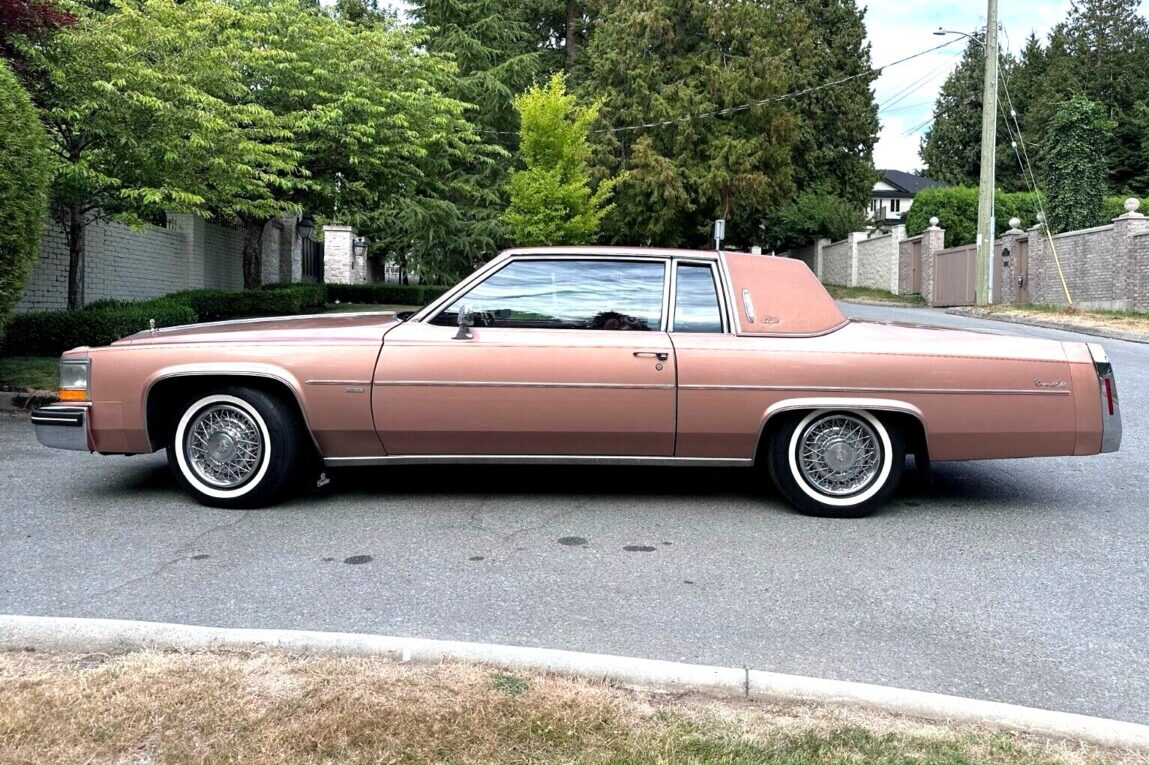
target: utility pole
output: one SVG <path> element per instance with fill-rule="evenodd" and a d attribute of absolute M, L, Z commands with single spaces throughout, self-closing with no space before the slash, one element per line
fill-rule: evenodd
<path fill-rule="evenodd" d="M 985 56 L 985 71 L 983 91 L 983 112 L 977 236 L 975 300 L 978 305 L 990 304 L 993 254 L 994 250 L 994 208 L 998 74 L 998 25 L 997 0 L 988 0 L 986 35 L 984 48 Z"/>

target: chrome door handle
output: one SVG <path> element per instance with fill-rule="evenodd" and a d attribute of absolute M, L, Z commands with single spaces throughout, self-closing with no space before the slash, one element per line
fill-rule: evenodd
<path fill-rule="evenodd" d="M 657 352 L 635 351 L 632 356 L 643 358 L 656 358 L 661 361 L 666 361 L 668 358 L 668 353 L 662 352 Z"/>

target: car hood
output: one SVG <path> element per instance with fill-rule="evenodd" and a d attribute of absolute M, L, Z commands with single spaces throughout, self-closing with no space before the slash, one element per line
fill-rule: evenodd
<path fill-rule="evenodd" d="M 188 325 L 143 331 L 117 341 L 112 345 L 139 345 L 185 343 L 297 342 L 313 340 L 328 342 L 343 340 L 381 339 L 387 330 L 399 322 L 394 312 L 318 314 L 301 316 L 238 320 Z"/>

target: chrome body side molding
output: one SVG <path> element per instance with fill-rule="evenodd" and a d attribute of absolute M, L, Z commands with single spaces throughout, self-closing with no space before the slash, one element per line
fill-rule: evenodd
<path fill-rule="evenodd" d="M 324 465 L 331 467 L 386 465 L 461 464 L 578 465 L 630 465 L 694 467 L 752 467 L 754 460 L 749 458 L 660 457 L 605 455 L 401 455 L 366 457 L 347 457 L 325 458 Z"/>

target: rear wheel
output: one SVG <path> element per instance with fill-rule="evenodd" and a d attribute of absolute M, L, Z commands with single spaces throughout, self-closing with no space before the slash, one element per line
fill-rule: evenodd
<path fill-rule="evenodd" d="M 904 469 L 905 455 L 903 439 L 896 428 L 888 427 L 875 414 L 862 410 L 832 410 L 824 409 L 790 416 L 773 431 L 768 446 L 768 466 L 770 474 L 779 491 L 802 513 L 824 517 L 861 517 L 869 514 L 886 502 L 895 490 Z"/>
<path fill-rule="evenodd" d="M 295 487 L 307 459 L 306 434 L 296 414 L 271 395 L 259 390 L 241 387 L 226 387 L 193 400 L 184 407 L 168 449 L 169 463 L 180 485 L 200 503 L 212 506 L 234 508 L 260 507 L 280 501 Z"/>

